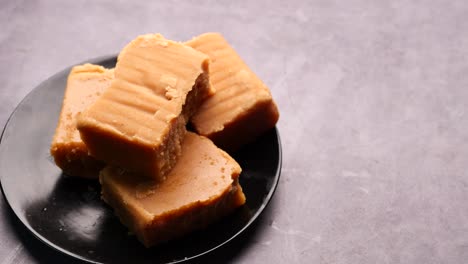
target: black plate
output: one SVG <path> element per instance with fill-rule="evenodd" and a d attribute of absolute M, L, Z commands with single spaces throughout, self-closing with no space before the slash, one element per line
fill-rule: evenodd
<path fill-rule="evenodd" d="M 3 131 L 0 143 L 0 178 L 4 196 L 19 219 L 32 233 L 45 243 L 61 252 L 85 261 L 100 262 L 165 263 L 182 261 L 202 255 L 215 249 L 229 241 L 241 233 L 258 217 L 270 200 L 279 181 L 281 166 L 281 148 L 279 136 L 276 128 L 266 133 L 257 141 L 234 154 L 243 169 L 240 180 L 247 198 L 247 203 L 232 215 L 202 231 L 196 232 L 179 240 L 149 249 L 144 248 L 134 237 L 129 235 L 127 230 L 114 215 L 111 209 L 100 200 L 100 185 L 95 181 L 67 177 L 56 167 L 49 153 L 49 146 L 57 123 L 67 76 L 71 68 L 67 68 L 44 82 L 26 96 L 13 113 Z M 115 55 L 91 60 L 90 62 L 112 68 L 116 62 Z"/>

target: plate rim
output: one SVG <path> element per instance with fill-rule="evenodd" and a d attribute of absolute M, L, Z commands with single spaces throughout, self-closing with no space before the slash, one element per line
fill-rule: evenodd
<path fill-rule="evenodd" d="M 282 167 L 282 147 L 280 134 L 276 124 L 274 128 L 276 136 L 276 139 L 278 143 L 278 164 L 274 176 L 273 183 L 264 199 L 264 201 L 261 205 L 255 212 L 248 222 L 227 239 L 221 243 L 207 250 L 183 259 L 167 262 L 165 263 L 179 263 L 195 259 L 208 254 L 224 246 L 236 238 L 252 225 L 263 212 L 270 203 L 279 183 Z M 89 63 L 100 65 L 105 61 L 114 59 L 117 60 L 118 56 L 117 54 L 111 54 L 97 57 L 74 64 L 63 69 L 57 72 L 41 82 L 28 92 L 14 108 L 8 117 L 3 127 L 0 137 L 0 149 L 4 138 L 5 132 L 9 125 L 12 118 L 23 103 L 37 90 L 48 83 L 51 80 L 69 72 L 73 66 Z M 10 204 L 2 182 L 4 176 L 0 173 L 0 187 L 2 195 L 8 206 L 15 216 L 21 223 L 30 232 L 40 241 L 60 254 L 80 260 L 89 263 L 101 264 L 105 262 L 97 262 L 83 257 L 59 246 L 40 234 L 24 219 L 20 216 L 21 214 Z"/>

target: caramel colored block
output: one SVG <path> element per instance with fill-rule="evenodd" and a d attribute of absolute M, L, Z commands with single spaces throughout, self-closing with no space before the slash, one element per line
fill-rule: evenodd
<path fill-rule="evenodd" d="M 206 100 L 191 120 L 193 126 L 198 133 L 208 137 L 213 140 L 215 144 L 229 152 L 236 150 L 243 145 L 252 141 L 266 131 L 274 127 L 279 117 L 279 112 L 266 85 L 252 72 L 235 51 L 219 33 L 205 33 L 187 42 L 185 44 L 208 55 L 212 61 L 210 68 L 210 81 L 215 91 L 214 95 Z"/>
<path fill-rule="evenodd" d="M 187 131 L 182 148 L 182 154 L 179 161 L 164 182 L 158 183 L 153 180 L 146 180 L 112 167 L 107 167 L 100 173 L 100 180 L 102 187 L 102 197 L 114 210 L 123 224 L 131 230 L 145 246 L 149 247 L 159 243 L 177 238 L 194 230 L 203 228 L 231 212 L 236 208 L 245 203 L 245 197 L 237 180 L 242 168 L 225 152 L 218 148 L 209 139 Z"/>
<path fill-rule="evenodd" d="M 211 93 L 208 76 L 209 60 L 208 56 L 185 45 L 168 40 L 158 34 L 149 34 L 138 37 L 126 46 L 119 55 L 117 64 L 115 68 L 115 77 L 110 86 L 96 102 L 83 112 L 78 121 L 78 129 L 92 156 L 104 161 L 108 164 L 117 166 L 159 180 L 163 180 L 168 172 L 172 169 L 181 153 L 181 142 L 186 132 L 185 127 L 187 121 L 203 99 Z"/>
<path fill-rule="evenodd" d="M 101 66 L 89 64 L 85 64 L 73 67 L 68 77 L 62 108 L 54 137 L 50 148 L 50 152 L 54 159 L 56 164 L 68 175 L 88 178 L 98 178 L 99 172 L 105 165 L 88 155 L 88 149 L 81 139 L 79 132 L 76 127 L 77 115 L 93 103 L 110 84 L 115 71 L 106 69 Z"/>

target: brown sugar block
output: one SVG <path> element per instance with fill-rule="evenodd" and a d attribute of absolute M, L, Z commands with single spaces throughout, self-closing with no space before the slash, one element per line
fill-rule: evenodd
<path fill-rule="evenodd" d="M 56 164 L 68 175 L 88 178 L 98 178 L 99 172 L 104 166 L 103 163 L 88 155 L 88 150 L 81 138 L 79 132 L 76 127 L 77 115 L 95 101 L 110 84 L 114 74 L 113 68 L 110 70 L 98 65 L 85 64 L 73 67 L 69 75 L 63 101 L 62 108 L 57 126 L 50 149 L 50 152 L 54 159 Z"/>
<path fill-rule="evenodd" d="M 252 72 L 235 51 L 219 33 L 206 33 L 184 43 L 208 55 L 212 61 L 210 68 L 210 80 L 215 91 L 214 95 L 206 100 L 191 120 L 192 125 L 199 134 L 206 136 L 213 140 L 215 144 L 229 152 L 233 151 L 245 144 L 250 142 L 269 129 L 274 127 L 279 117 L 279 112 L 266 85 Z"/>
<path fill-rule="evenodd" d="M 108 163 L 155 179 L 162 180 L 175 164 L 181 152 L 181 142 L 186 132 L 185 127 L 187 121 L 203 99 L 212 92 L 209 83 L 209 60 L 208 56 L 180 43 L 168 40 L 158 34 L 149 34 L 138 37 L 126 46 L 119 55 L 117 64 L 115 68 L 115 77 L 110 86 L 96 102 L 83 112 L 78 121 L 78 129 L 92 156 Z"/>
<path fill-rule="evenodd" d="M 149 247 L 164 241 L 175 239 L 194 230 L 203 228 L 231 212 L 236 208 L 245 203 L 245 197 L 237 180 L 242 168 L 225 152 L 215 146 L 211 140 L 187 131 L 182 148 L 182 154 L 179 161 L 163 182 L 140 178 L 116 168 L 107 167 L 101 171 L 100 180 L 102 187 L 102 199 L 112 207 L 122 223 L 132 231 L 145 246 Z"/>

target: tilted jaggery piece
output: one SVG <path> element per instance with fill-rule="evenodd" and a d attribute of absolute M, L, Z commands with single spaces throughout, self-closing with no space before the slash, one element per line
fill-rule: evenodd
<path fill-rule="evenodd" d="M 165 181 L 159 182 L 142 178 L 112 167 L 107 167 L 101 171 L 100 178 L 103 200 L 111 206 L 123 224 L 129 228 L 145 246 L 149 247 L 159 243 L 177 238 L 194 230 L 203 228 L 231 212 L 245 203 L 245 197 L 239 184 L 238 179 L 241 169 L 237 162 L 225 152 L 215 146 L 211 140 L 187 131 L 182 147 L 182 154 L 177 164 L 167 176 Z"/>
<path fill-rule="evenodd" d="M 206 33 L 184 43 L 208 55 L 211 59 L 210 70 L 210 81 L 216 93 L 206 100 L 191 120 L 192 125 L 199 134 L 209 137 L 218 146 L 229 152 L 233 151 L 250 142 L 266 131 L 274 127 L 279 117 L 279 112 L 266 85 L 252 72 L 235 51 L 219 33 Z"/>
<path fill-rule="evenodd" d="M 96 102 L 83 112 L 78 121 L 78 129 L 92 156 L 104 161 L 108 164 L 118 166 L 154 179 L 163 180 L 166 174 L 172 169 L 181 153 L 181 142 L 185 134 L 185 125 L 191 114 L 195 111 L 202 100 L 212 92 L 209 83 L 209 60 L 208 56 L 180 43 L 168 40 L 158 34 L 149 34 L 138 37 L 126 46 L 119 55 L 117 64 L 115 68 L 115 77 L 110 86 Z"/>
<path fill-rule="evenodd" d="M 62 108 L 56 130 L 50 148 L 50 152 L 53 157 L 56 164 L 68 175 L 87 178 L 98 178 L 99 172 L 104 166 L 104 163 L 97 160 L 89 155 L 87 147 L 81 139 L 79 132 L 76 127 L 77 116 L 98 98 L 102 93 L 110 84 L 113 78 L 114 73 L 114 69 L 106 69 L 102 66 L 89 64 L 74 66 L 69 74 L 62 104 Z"/>

